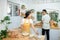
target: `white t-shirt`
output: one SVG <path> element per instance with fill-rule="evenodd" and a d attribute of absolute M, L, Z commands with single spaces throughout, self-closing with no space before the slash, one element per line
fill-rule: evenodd
<path fill-rule="evenodd" d="M 22 19 L 21 24 L 24 24 L 25 20 L 26 20 L 26 23 L 29 23 L 29 21 L 32 25 L 33 23 L 32 19 L 26 19 Z"/>
<path fill-rule="evenodd" d="M 26 13 L 26 9 L 21 9 L 20 12 L 21 13 L 25 14 Z M 19 17 L 22 19 L 25 17 L 23 16 Z M 20 15 L 21 15 L 21 14 L 20 13 Z"/>
<path fill-rule="evenodd" d="M 26 9 L 21 9 L 20 13 L 21 12 L 25 14 L 26 13 Z"/>
<path fill-rule="evenodd" d="M 50 16 L 47 14 L 46 14 L 42 16 L 43 26 L 44 29 L 50 29 L 50 22 L 49 24 L 50 20 Z"/>

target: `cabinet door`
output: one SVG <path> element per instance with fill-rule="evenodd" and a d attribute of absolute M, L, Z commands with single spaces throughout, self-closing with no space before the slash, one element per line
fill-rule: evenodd
<path fill-rule="evenodd" d="M 37 12 L 37 21 L 41 21 L 42 17 L 42 13 L 41 12 Z"/>
<path fill-rule="evenodd" d="M 58 13 L 54 11 L 55 12 L 50 12 L 51 21 L 52 20 L 53 20 L 57 22 L 58 18 Z"/>

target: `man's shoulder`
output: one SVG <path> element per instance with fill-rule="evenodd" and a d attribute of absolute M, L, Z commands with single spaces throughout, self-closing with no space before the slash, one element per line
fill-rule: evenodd
<path fill-rule="evenodd" d="M 48 15 L 47 13 L 46 16 L 50 17 L 49 13 Z"/>

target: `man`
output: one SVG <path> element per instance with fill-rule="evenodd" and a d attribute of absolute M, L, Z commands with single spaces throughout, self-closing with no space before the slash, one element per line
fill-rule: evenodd
<path fill-rule="evenodd" d="M 42 35 L 45 35 L 46 32 L 47 40 L 49 40 L 49 36 L 50 26 L 50 22 L 49 24 L 50 20 L 50 16 L 48 15 L 46 10 L 44 8 L 42 11 L 42 21 L 43 25 L 42 30 Z"/>
<path fill-rule="evenodd" d="M 22 4 L 20 12 L 22 17 L 24 17 L 26 12 L 26 8 L 24 4 L 23 6 Z"/>

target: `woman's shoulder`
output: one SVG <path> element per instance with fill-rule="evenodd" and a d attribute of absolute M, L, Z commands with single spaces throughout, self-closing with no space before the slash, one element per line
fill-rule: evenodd
<path fill-rule="evenodd" d="M 31 20 L 30 18 L 30 22 L 33 22 L 32 18 Z"/>
<path fill-rule="evenodd" d="M 26 19 L 24 18 L 20 19 L 23 21 Z"/>
<path fill-rule="evenodd" d="M 32 21 L 32 19 L 29 20 Z"/>
<path fill-rule="evenodd" d="M 30 23 L 33 24 L 33 20 L 31 19 L 30 18 Z"/>

